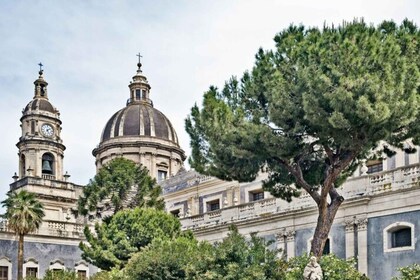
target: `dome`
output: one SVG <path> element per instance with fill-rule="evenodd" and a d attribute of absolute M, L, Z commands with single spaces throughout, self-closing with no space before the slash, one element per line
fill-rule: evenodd
<path fill-rule="evenodd" d="M 144 166 L 148 169 L 151 176 L 159 181 L 164 179 L 177 173 L 179 169 L 183 166 L 183 162 L 186 158 L 185 153 L 180 146 L 176 132 L 168 118 L 160 111 L 154 108 L 152 100 L 150 98 L 150 91 L 151 87 L 141 69 L 141 64 L 139 60 L 137 71 L 129 85 L 129 98 L 125 107 L 115 113 L 106 123 L 102 133 L 99 145 L 91 152 L 96 159 L 95 164 L 98 170 L 105 164 L 114 158 L 122 156 Z"/>
<path fill-rule="evenodd" d="M 56 111 L 52 105 L 48 100 L 39 98 L 37 98 L 32 100 L 27 104 L 27 105 L 23 111 L 23 113 L 26 113 L 30 111 L 35 111 L 37 108 L 42 111 L 46 111 L 52 113 L 56 113 Z"/>
<path fill-rule="evenodd" d="M 173 142 L 177 145 L 179 145 L 176 133 L 171 123 L 165 115 L 147 103 L 135 102 L 120 110 L 111 117 L 106 124 L 101 137 L 101 142 L 117 137 L 130 136 L 138 136 L 155 137 Z"/>

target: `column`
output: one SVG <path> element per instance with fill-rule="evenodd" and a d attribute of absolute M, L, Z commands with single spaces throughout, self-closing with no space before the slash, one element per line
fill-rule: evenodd
<path fill-rule="evenodd" d="M 285 234 L 287 235 L 286 239 L 287 253 L 287 258 L 288 260 L 293 257 L 295 256 L 295 232 L 294 230 L 290 230 Z"/>
<path fill-rule="evenodd" d="M 285 240 L 286 242 L 286 236 L 284 231 L 281 231 L 275 235 L 277 243 L 277 247 L 276 245 L 277 250 L 279 250 L 278 255 L 277 253 L 278 258 L 285 258 L 286 256 L 286 245 Z"/>
<path fill-rule="evenodd" d="M 355 254 L 354 249 L 355 244 L 354 235 L 354 219 L 347 219 L 349 220 L 345 220 L 345 243 L 346 259 L 354 257 Z"/>
<path fill-rule="evenodd" d="M 362 273 L 367 274 L 367 229 L 368 220 L 367 218 L 357 219 L 357 227 L 358 233 L 357 231 L 358 245 L 358 270 Z"/>

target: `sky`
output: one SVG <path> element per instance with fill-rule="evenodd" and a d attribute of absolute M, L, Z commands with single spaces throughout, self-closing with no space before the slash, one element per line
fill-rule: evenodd
<path fill-rule="evenodd" d="M 61 112 L 62 128 L 62 138 L 66 147 L 63 169 L 71 175 L 70 181 L 82 185 L 87 183 L 95 174 L 94 158 L 91 153 L 99 142 L 101 133 L 107 121 L 115 112 L 124 107 L 129 96 L 128 85 L 137 68 L 137 53 L 142 53 L 142 69 L 152 87 L 150 95 L 155 107 L 170 119 L 178 135 L 181 147 L 190 155 L 189 138 L 184 128 L 184 122 L 194 104 L 201 103 L 203 93 L 212 85 L 223 87 L 225 81 L 234 76 L 240 77 L 243 72 L 252 68 L 258 48 L 272 49 L 275 34 L 288 27 L 291 23 L 322 27 L 326 23 L 335 25 L 358 18 L 364 18 L 366 22 L 375 24 L 391 19 L 399 23 L 406 17 L 420 26 L 420 0 L 374 0 L 330 1 L 296 0 L 292 1 L 228 0 L 192 0 L 188 1 L 160 0 L 151 1 L 127 0 L 87 1 L 83 0 L 61 1 L 54 0 L 12 1 L 0 0 L 0 125 L 0 200 L 4 199 L 14 172 L 18 172 L 18 158 L 16 144 L 21 133 L 19 120 L 23 109 L 33 97 L 34 86 L 33 82 L 38 76 L 38 62 L 44 64 L 44 77 L 49 83 L 48 89 L 49 101 Z"/>

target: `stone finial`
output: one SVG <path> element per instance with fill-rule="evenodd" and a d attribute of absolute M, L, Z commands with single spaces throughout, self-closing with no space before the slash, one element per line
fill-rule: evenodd
<path fill-rule="evenodd" d="M 19 177 L 16 172 L 15 172 L 13 176 L 12 177 L 15 183 L 17 181 Z"/>
<path fill-rule="evenodd" d="M 366 165 L 366 160 L 363 160 L 362 165 L 360 169 L 361 173 L 361 175 L 367 175 L 368 167 Z"/>

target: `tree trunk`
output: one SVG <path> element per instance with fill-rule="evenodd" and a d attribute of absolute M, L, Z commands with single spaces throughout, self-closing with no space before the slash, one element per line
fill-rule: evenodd
<path fill-rule="evenodd" d="M 340 196 L 335 199 L 329 204 L 321 202 L 318 208 L 319 212 L 317 224 L 314 234 L 311 246 L 311 253 L 319 259 L 322 255 L 326 241 L 327 241 L 330 230 L 334 221 L 335 216 L 341 204 L 344 199 Z"/>
<path fill-rule="evenodd" d="M 23 268 L 24 250 L 24 236 L 23 234 L 19 234 L 18 249 L 18 273 L 17 278 L 18 280 L 22 280 L 23 278 Z"/>

